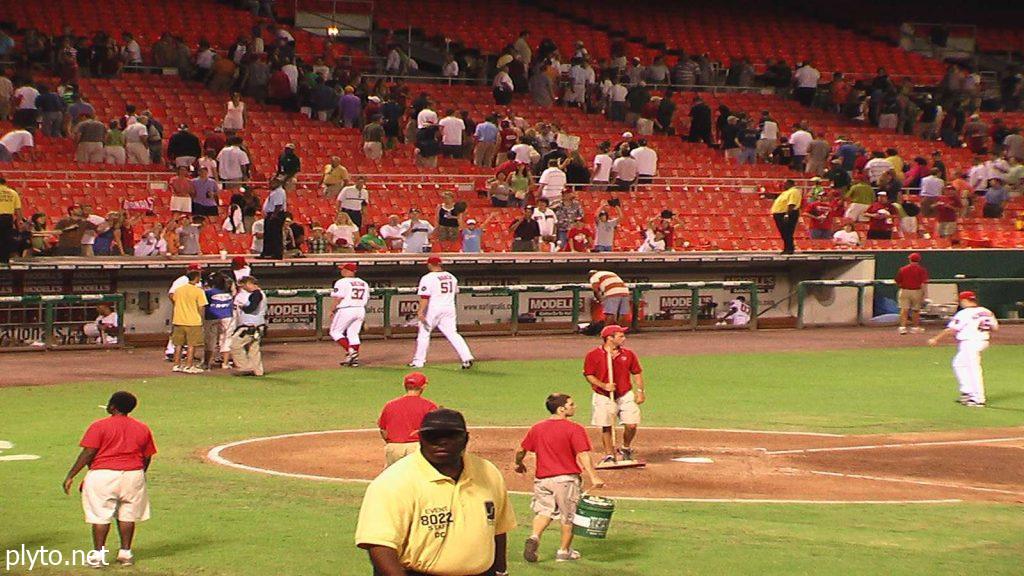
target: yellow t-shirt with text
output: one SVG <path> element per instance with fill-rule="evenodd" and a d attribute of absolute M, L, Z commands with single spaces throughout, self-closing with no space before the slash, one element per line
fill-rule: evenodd
<path fill-rule="evenodd" d="M 800 190 L 796 187 L 792 187 L 779 195 L 774 201 L 771 207 L 771 214 L 780 214 L 788 212 L 788 207 L 791 203 L 797 210 L 801 207 L 802 196 Z"/>
<path fill-rule="evenodd" d="M 172 324 L 182 326 L 203 326 L 203 314 L 202 307 L 208 304 L 205 292 L 198 285 L 189 283 L 178 288 L 173 294 L 174 306 Z"/>
<path fill-rule="evenodd" d="M 4 185 L 0 185 L 0 214 L 9 214 L 13 215 L 15 211 L 22 208 L 21 200 L 19 194 L 14 190 Z"/>

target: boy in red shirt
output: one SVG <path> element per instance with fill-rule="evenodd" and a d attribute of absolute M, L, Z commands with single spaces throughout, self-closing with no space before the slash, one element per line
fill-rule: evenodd
<path fill-rule="evenodd" d="M 524 557 L 528 562 L 537 562 L 540 537 L 552 520 L 559 520 L 561 525 L 560 547 L 556 553 L 556 561 L 567 561 L 580 559 L 579 553 L 571 548 L 573 536 L 573 518 L 579 501 L 582 484 L 581 473 L 585 469 L 593 488 L 600 488 L 605 484 L 597 475 L 590 455 L 591 445 L 584 427 L 569 420 L 575 415 L 576 408 L 574 400 L 568 395 L 556 393 L 548 396 L 545 404 L 551 416 L 547 419 L 531 427 L 515 456 L 515 469 L 517 473 L 526 473 L 527 469 L 523 461 L 528 452 L 536 453 L 536 467 L 532 510 L 536 513 L 532 525 L 532 532 L 525 542 Z"/>
<path fill-rule="evenodd" d="M 110 417 L 94 421 L 86 431 L 80 443 L 82 450 L 64 479 L 63 486 L 65 493 L 69 495 L 75 476 L 87 465 L 89 469 L 80 488 L 86 522 L 92 525 L 92 534 L 95 553 L 91 553 L 85 560 L 92 567 L 98 568 L 106 564 L 105 544 L 111 523 L 116 516 L 121 545 L 115 560 L 121 565 L 132 565 L 134 560 L 131 548 L 136 523 L 150 518 L 150 504 L 146 488 L 145 474 L 156 450 L 150 429 L 144 423 L 127 416 L 137 405 L 136 396 L 120 390 L 111 396 L 106 409 Z"/>
<path fill-rule="evenodd" d="M 836 204 L 834 199 L 826 196 L 809 204 L 806 209 L 806 213 L 809 217 L 809 231 L 810 239 L 815 240 L 824 240 L 831 239 L 834 229 L 834 222 L 836 214 L 841 213 L 836 210 Z"/>
<path fill-rule="evenodd" d="M 601 334 L 603 345 L 591 350 L 585 358 L 583 374 L 592 388 L 592 425 L 602 427 L 602 443 L 606 455 L 600 463 L 616 463 L 615 448 L 612 441 L 612 427 L 616 425 L 616 419 L 623 424 L 623 447 L 617 451 L 622 460 L 633 460 L 632 444 L 641 418 L 640 406 L 646 400 L 641 366 L 635 353 L 622 346 L 626 339 L 625 328 L 614 324 L 603 327 Z"/>
<path fill-rule="evenodd" d="M 885 192 L 879 191 L 876 196 L 876 200 L 868 209 L 865 214 L 869 219 L 868 239 L 892 239 L 893 229 L 897 220 L 897 210 L 888 199 Z"/>
<path fill-rule="evenodd" d="M 593 233 L 590 228 L 584 225 L 582 218 L 578 218 L 569 229 L 567 233 L 567 238 L 566 251 L 575 252 L 591 252 L 593 247 Z"/>
<path fill-rule="evenodd" d="M 422 397 L 423 392 L 428 382 L 427 376 L 419 372 L 411 372 L 404 377 L 405 395 L 389 401 L 383 408 L 378 420 L 378 425 L 382 437 L 386 444 L 386 465 L 390 466 L 405 456 L 419 449 L 419 437 L 418 432 L 424 416 L 437 408 L 436 404 Z"/>
<path fill-rule="evenodd" d="M 958 190 L 951 185 L 947 185 L 944 196 L 939 197 L 935 205 L 936 217 L 936 235 L 940 238 L 950 237 L 955 235 L 957 228 L 957 219 L 962 210 L 963 204 Z"/>

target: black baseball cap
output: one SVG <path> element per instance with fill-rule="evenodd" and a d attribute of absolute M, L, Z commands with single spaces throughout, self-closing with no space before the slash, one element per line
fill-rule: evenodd
<path fill-rule="evenodd" d="M 463 415 L 458 411 L 444 408 L 440 408 L 432 411 L 426 414 L 423 419 L 419 431 L 420 433 L 429 432 L 467 432 L 466 422 Z"/>

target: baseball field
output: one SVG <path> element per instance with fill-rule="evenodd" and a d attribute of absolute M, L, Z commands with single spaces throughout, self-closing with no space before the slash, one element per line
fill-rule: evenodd
<path fill-rule="evenodd" d="M 928 348 L 922 336 L 899 337 L 887 330 L 849 329 L 716 334 L 637 334 L 626 343 L 642 357 L 649 395 L 636 448 L 648 468 L 602 473 L 617 504 L 607 540 L 577 539 L 581 562 L 555 565 L 553 533 L 541 545 L 542 563 L 527 565 L 520 556 L 530 515 L 528 495 L 513 495 L 520 527 L 510 537 L 511 574 L 645 575 L 712 574 L 1021 574 L 1024 534 L 1024 329 L 1007 327 L 983 358 L 990 406 L 978 410 L 957 405 L 950 346 Z M 372 436 L 381 404 L 398 395 L 411 342 L 366 343 L 363 368 L 333 368 L 339 351 L 325 342 L 269 346 L 264 379 L 234 378 L 220 370 L 200 375 L 172 375 L 157 349 L 0 356 L 6 387 L 0 387 L 0 548 L 6 551 L 44 548 L 70 554 L 90 543 L 77 494 L 68 497 L 59 488 L 85 426 L 105 414 L 99 406 L 118 388 L 134 392 L 141 402 L 133 415 L 152 427 L 159 451 L 148 474 L 154 517 L 140 526 L 135 542 L 136 566 L 106 570 L 144 574 L 270 575 L 369 574 L 367 557 L 351 543 L 364 484 L 383 461 L 382 447 Z M 443 340 L 433 344 L 426 397 L 464 412 L 472 429 L 469 448 L 499 463 L 514 491 L 529 485 L 511 471 L 512 455 L 524 427 L 546 416 L 542 401 L 553 390 L 580 398 L 579 422 L 589 424 L 589 391 L 580 374 L 582 356 L 596 341 L 569 336 L 513 339 L 469 339 L 480 361 L 471 371 L 461 371 Z M 0 566 L 12 573 L 73 574 L 87 570 L 22 564 Z M 699 457 L 702 463 L 674 462 L 675 457 Z M 320 434 L 254 440 L 305 432 Z"/>

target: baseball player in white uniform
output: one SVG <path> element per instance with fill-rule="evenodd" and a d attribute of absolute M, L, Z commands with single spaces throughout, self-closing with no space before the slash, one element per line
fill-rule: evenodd
<path fill-rule="evenodd" d="M 986 308 L 978 305 L 976 294 L 971 291 L 962 291 L 958 297 L 962 308 L 954 316 L 943 331 L 928 341 L 930 345 L 936 345 L 947 335 L 955 335 L 958 342 L 958 351 L 952 362 L 952 367 L 959 383 L 960 398 L 958 402 L 969 407 L 984 407 L 986 402 L 981 361 L 981 353 L 988 348 L 991 332 L 998 330 L 999 324 L 994 314 Z"/>
<path fill-rule="evenodd" d="M 728 320 L 731 324 L 735 326 L 744 326 L 750 323 L 750 319 L 751 309 L 744 296 L 739 296 L 729 302 L 729 310 L 720 320 L 717 325 L 726 325 Z"/>
<path fill-rule="evenodd" d="M 348 352 L 346 359 L 339 363 L 343 366 L 355 367 L 359 365 L 360 334 L 366 314 L 366 307 L 370 297 L 370 285 L 356 276 L 358 269 L 356 263 L 347 263 L 339 266 L 342 277 L 336 281 L 330 294 L 336 305 L 331 313 L 330 337 Z"/>
<path fill-rule="evenodd" d="M 425 364 L 431 333 L 435 327 L 439 329 L 459 355 L 463 369 L 471 368 L 474 360 L 471 352 L 463 337 L 458 333 L 455 304 L 455 297 L 459 290 L 457 279 L 450 273 L 443 270 L 441 257 L 431 256 L 427 261 L 428 273 L 421 278 L 418 289 L 419 300 L 418 309 L 419 329 L 414 357 L 408 366 L 420 368 Z"/>
<path fill-rule="evenodd" d="M 168 291 L 168 296 L 172 303 L 172 310 L 173 308 L 173 304 L 174 294 L 177 289 L 182 286 L 189 283 L 187 273 L 189 272 L 202 270 L 202 264 L 194 263 L 188 265 L 186 273 L 180 276 L 173 281 Z M 169 337 L 165 350 L 165 356 L 168 361 L 173 361 L 173 357 L 175 348 L 170 338 Z"/>

